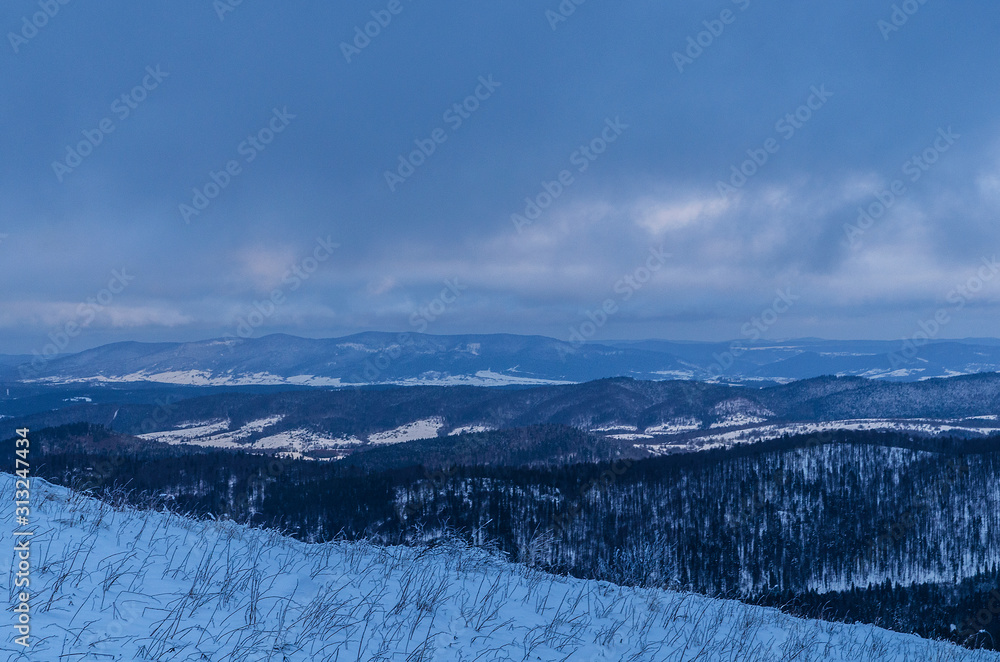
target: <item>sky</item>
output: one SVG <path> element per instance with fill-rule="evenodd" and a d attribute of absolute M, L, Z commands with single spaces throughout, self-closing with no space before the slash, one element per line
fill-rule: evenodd
<path fill-rule="evenodd" d="M 84 3 L 79 0 L 7 0 L 0 11 L 4 133 L 0 137 L 0 251 L 6 282 L 0 293 L 0 353 L 30 353 L 54 341 L 69 352 L 121 340 L 166 341 L 284 332 L 309 337 L 335 337 L 363 331 L 538 334 L 568 340 L 583 327 L 587 339 L 732 340 L 752 333 L 768 338 L 900 339 L 923 330 L 938 338 L 995 336 L 1000 281 L 996 258 L 1000 244 L 1000 67 L 996 67 L 1000 6 L 968 0 L 849 0 L 805 3 L 555 0 L 471 3 L 448 0 L 376 0 L 348 3 L 211 0 Z"/>

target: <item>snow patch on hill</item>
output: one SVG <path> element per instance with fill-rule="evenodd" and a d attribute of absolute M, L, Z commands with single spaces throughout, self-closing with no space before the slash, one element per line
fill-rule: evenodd
<path fill-rule="evenodd" d="M 739 397 L 724 400 L 715 405 L 710 411 L 711 415 L 727 418 L 741 418 L 746 417 L 766 419 L 775 415 L 774 412 L 759 404 L 748 399 Z"/>
<path fill-rule="evenodd" d="M 453 375 L 441 373 L 435 373 L 425 374 L 420 377 L 386 382 L 392 384 L 408 386 L 455 386 L 460 385 L 493 387 L 518 385 L 523 386 L 561 385 L 573 384 L 577 382 L 523 377 L 486 370 L 481 370 L 472 375 Z"/>
<path fill-rule="evenodd" d="M 728 416 L 721 420 L 715 422 L 710 425 L 710 428 L 725 428 L 752 425 L 759 424 L 764 422 L 768 419 L 762 417 L 743 414 L 737 414 Z"/>
<path fill-rule="evenodd" d="M 489 431 L 495 429 L 490 426 L 482 425 L 467 425 L 458 427 L 447 434 L 451 436 L 462 434 L 480 433 Z"/>
<path fill-rule="evenodd" d="M 387 431 L 369 435 L 368 441 L 374 444 L 394 444 L 437 437 L 440 429 L 445 425 L 441 418 L 434 417 L 412 422 Z"/>
<path fill-rule="evenodd" d="M 676 449 L 680 445 L 690 446 L 692 450 L 705 450 L 725 447 L 743 443 L 753 443 L 779 438 L 785 435 L 809 435 L 827 431 L 840 430 L 858 431 L 863 430 L 880 430 L 902 432 L 912 432 L 933 436 L 951 433 L 961 433 L 986 436 L 1000 432 L 1000 427 L 976 425 L 969 419 L 954 420 L 898 419 L 855 419 L 818 422 L 774 424 L 703 435 L 687 436 L 673 440 L 666 440 L 662 443 L 644 445 L 643 448 L 655 453 Z M 987 417 L 976 417 L 991 421 Z"/>
<path fill-rule="evenodd" d="M 287 383 L 297 385 L 319 387 L 333 387 L 348 386 L 339 378 L 321 377 L 310 375 L 296 375 L 287 378 Z"/>
<path fill-rule="evenodd" d="M 199 423 L 183 424 L 178 429 L 141 434 L 139 438 L 171 444 L 190 444 L 209 447 L 232 449 L 246 448 L 246 441 L 255 434 L 259 433 L 281 421 L 284 417 L 280 414 L 248 422 L 236 430 L 230 430 L 231 421 L 211 421 Z"/>
<path fill-rule="evenodd" d="M 230 422 L 227 418 L 226 420 L 181 423 L 176 430 L 161 431 L 137 435 L 139 438 L 173 444 L 188 443 L 195 439 L 211 436 L 229 430 Z"/>
<path fill-rule="evenodd" d="M 286 377 L 268 372 L 238 373 L 218 373 L 207 370 L 176 370 L 160 372 L 142 371 L 118 375 L 98 375 L 91 377 L 54 376 L 24 381 L 55 384 L 90 383 L 96 382 L 109 383 L 131 383 L 150 382 L 190 386 L 264 386 L 287 385 L 322 387 L 339 387 L 360 386 L 373 383 L 407 386 L 483 386 L 487 387 L 561 385 L 572 384 L 577 382 L 549 379 L 525 377 L 487 370 L 480 370 L 473 374 L 455 375 L 444 373 L 427 373 L 419 377 L 375 382 L 345 382 L 339 377 L 328 377 L 309 374 L 300 374 Z"/>
<path fill-rule="evenodd" d="M 670 420 L 657 425 L 645 428 L 644 432 L 648 435 L 655 435 L 676 434 L 693 431 L 701 428 L 702 422 L 696 419 L 688 417 L 683 417 Z"/>
<path fill-rule="evenodd" d="M 925 368 L 914 368 L 910 369 L 904 368 L 892 370 L 878 369 L 872 369 L 858 373 L 857 376 L 876 379 L 893 378 L 905 378 L 925 372 Z M 953 372 L 956 376 L 965 373 L 950 371 L 947 372 Z M 838 373 L 838 376 L 848 376 L 848 373 Z M 927 377 L 932 378 L 939 375 Z"/>
<path fill-rule="evenodd" d="M 253 443 L 253 449 L 272 450 L 282 450 L 291 452 L 304 453 L 317 450 L 337 450 L 360 446 L 363 442 L 356 436 L 332 438 L 304 428 L 298 428 L 260 438 Z"/>

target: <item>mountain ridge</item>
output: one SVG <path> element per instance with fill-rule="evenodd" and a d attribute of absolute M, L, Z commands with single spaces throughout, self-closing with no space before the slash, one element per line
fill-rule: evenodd
<path fill-rule="evenodd" d="M 577 344 L 537 335 L 493 334 L 436 335 L 369 331 L 336 338 L 313 339 L 277 333 L 257 338 L 219 338 L 201 341 L 148 343 L 125 341 L 53 357 L 0 355 L 0 380 L 5 382 L 64 384 L 86 382 L 134 383 L 139 382 L 210 386 L 287 385 L 338 387 L 369 384 L 515 386 L 586 382 L 609 377 L 632 377 L 645 380 L 688 380 L 734 383 L 781 383 L 827 375 L 871 377 L 887 381 L 914 381 L 967 374 L 1000 371 L 1000 339 L 932 340 L 912 353 L 904 352 L 901 341 L 845 341 L 806 339 L 747 343 L 650 340 L 593 342 Z"/>

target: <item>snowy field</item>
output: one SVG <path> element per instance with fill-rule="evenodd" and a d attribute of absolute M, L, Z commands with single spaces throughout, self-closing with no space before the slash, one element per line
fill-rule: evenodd
<path fill-rule="evenodd" d="M 279 415 L 256 420 L 247 423 L 235 430 L 231 430 L 231 421 L 208 421 L 185 424 L 178 429 L 137 435 L 139 438 L 171 444 L 190 444 L 214 448 L 235 449 L 245 448 L 247 439 L 256 433 L 259 433 L 281 421 L 283 417 Z"/>
<path fill-rule="evenodd" d="M 877 430 L 918 433 L 931 436 L 953 433 L 961 433 L 985 436 L 999 431 L 995 416 L 988 415 L 962 419 L 860 419 L 812 422 L 767 424 L 761 416 L 737 414 L 713 423 L 705 430 L 703 421 L 692 418 L 679 418 L 640 430 L 632 424 L 605 424 L 588 430 L 619 441 L 629 441 L 655 454 L 675 451 L 679 446 L 694 451 L 725 447 L 779 438 L 784 435 L 814 434 L 834 430 Z M 337 450 L 346 453 L 365 444 L 386 445 L 439 437 L 446 421 L 439 417 L 431 417 L 412 421 L 388 430 L 372 433 L 363 439 L 356 436 L 334 438 L 303 428 L 262 435 L 263 431 L 280 423 L 283 417 L 279 415 L 252 421 L 232 430 L 229 420 L 219 420 L 190 422 L 173 429 L 140 434 L 139 438 L 170 444 L 187 444 L 223 449 L 283 451 L 297 456 L 314 451 Z M 448 435 L 489 431 L 494 428 L 481 423 L 456 427 Z"/>
<path fill-rule="evenodd" d="M 646 444 L 642 447 L 656 454 L 676 449 L 678 445 L 687 446 L 692 450 L 704 450 L 729 447 L 738 444 L 754 443 L 779 438 L 785 435 L 808 435 L 840 430 L 858 431 L 869 430 L 873 431 L 910 432 L 931 436 L 959 433 L 981 436 L 986 436 L 1000 431 L 996 426 L 975 425 L 976 421 L 996 421 L 990 416 L 981 416 L 965 419 L 859 419 L 762 425 L 712 433 L 672 438 L 659 433 L 654 438 L 649 435 L 651 428 L 646 430 L 646 435 L 633 436 L 632 439 L 654 439 L 653 443 Z M 624 435 L 610 435 L 621 440 Z M 715 429 L 717 424 L 710 426 Z"/>
<path fill-rule="evenodd" d="M 411 422 L 387 431 L 369 435 L 368 439 L 371 444 L 394 444 L 436 437 L 439 431 L 444 425 L 443 420 L 436 417 Z"/>
<path fill-rule="evenodd" d="M 218 372 L 210 370 L 178 370 L 154 372 L 144 370 L 126 374 L 110 375 L 100 374 L 88 377 L 53 376 L 35 379 L 26 379 L 24 383 L 72 384 L 95 383 L 134 384 L 147 382 L 165 384 L 195 386 L 261 386 L 292 385 L 320 387 L 338 387 L 361 386 L 377 383 L 405 386 L 454 386 L 458 385 L 482 387 L 564 385 L 578 383 L 571 381 L 525 377 L 488 370 L 479 370 L 472 374 L 453 375 L 446 373 L 431 373 L 417 377 L 376 382 L 347 382 L 340 378 L 303 374 L 286 377 L 267 372 L 253 372 L 235 373 L 231 370 Z"/>
<path fill-rule="evenodd" d="M 774 610 L 666 591 L 623 588 L 606 583 L 554 577 L 449 542 L 425 548 L 383 548 L 358 542 L 311 545 L 226 522 L 199 522 L 164 513 L 116 508 L 33 479 L 32 606 L 32 649 L 22 656 L 9 626 L 0 644 L 0 660 L 136 661 L 140 660 L 416 662 L 420 661 L 487 662 L 500 660 L 774 662 L 975 661 L 1000 660 L 1000 654 L 977 652 L 866 626 L 849 626 L 796 619 Z M 13 522 L 14 477 L 0 473 L 3 522 Z M 12 570 L 0 574 L 8 595 L 12 595 Z"/>

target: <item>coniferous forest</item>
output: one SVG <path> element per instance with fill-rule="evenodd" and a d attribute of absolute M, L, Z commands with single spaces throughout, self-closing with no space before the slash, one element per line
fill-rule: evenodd
<path fill-rule="evenodd" d="M 41 430 L 37 475 L 113 500 L 278 528 L 306 541 L 365 538 L 388 544 L 429 543 L 450 535 L 499 550 L 514 560 L 553 572 L 632 585 L 672 587 L 779 607 L 799 615 L 872 623 L 900 631 L 953 640 L 972 646 L 995 647 L 1000 591 L 1000 445 L 996 439 L 924 439 L 886 432 L 841 432 L 815 437 L 790 437 L 742 448 L 651 458 L 633 457 L 564 426 L 542 426 L 433 441 L 439 452 L 418 463 L 408 453 L 384 448 L 337 463 L 292 460 L 233 452 L 150 445 L 86 423 Z M 491 448 L 490 464 L 479 463 L 483 447 Z M 568 455 L 567 447 L 590 449 Z"/>

